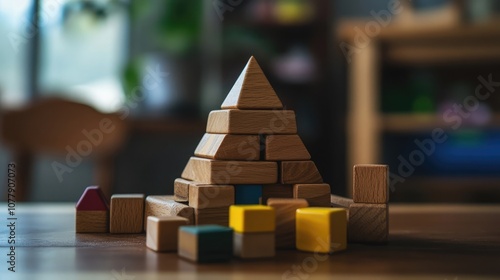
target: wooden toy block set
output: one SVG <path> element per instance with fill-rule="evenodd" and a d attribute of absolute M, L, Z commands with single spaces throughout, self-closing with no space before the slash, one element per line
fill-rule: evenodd
<path fill-rule="evenodd" d="M 285 109 L 254 58 L 252 56 L 223 103 L 220 110 L 212 111 L 209 115 L 206 132 L 181 175 L 174 183 L 174 195 L 149 196 L 145 198 L 142 194 L 113 194 L 109 206 L 106 199 L 98 187 L 87 187 L 76 206 L 76 233 L 146 233 L 146 247 L 159 252 L 177 252 L 182 257 L 199 262 L 227 261 L 234 256 L 241 258 L 259 258 L 274 257 L 276 249 L 297 249 L 302 251 L 318 253 L 332 253 L 347 249 L 347 242 L 374 243 L 386 243 L 388 238 L 388 167 L 384 165 L 355 165 L 353 172 L 353 200 L 331 195 L 330 186 L 324 182 L 309 153 L 297 133 L 295 113 Z"/>

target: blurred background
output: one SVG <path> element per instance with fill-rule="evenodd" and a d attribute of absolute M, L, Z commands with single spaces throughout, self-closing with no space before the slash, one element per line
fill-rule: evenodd
<path fill-rule="evenodd" d="M 18 169 L 17 181 L 26 189 L 24 198 L 29 201 L 76 201 L 87 185 L 106 183 L 112 193 L 141 192 L 149 195 L 173 193 L 173 182 L 180 174 L 203 134 L 208 113 L 219 107 L 251 55 L 255 56 L 285 106 L 296 111 L 299 132 L 324 178 L 335 194 L 350 196 L 352 165 L 356 163 L 388 163 L 391 169 L 391 201 L 418 202 L 497 202 L 500 198 L 500 2 L 491 0 L 416 0 L 410 1 L 362 0 L 189 0 L 0 0 L 0 110 L 3 141 L 0 145 L 1 189 L 5 194 L 8 162 L 15 161 Z M 102 140 L 97 134 L 87 133 L 100 125 L 90 120 L 119 115 L 109 149 L 88 147 L 91 151 L 68 157 L 82 141 Z M 88 105 L 65 111 L 57 106 L 69 108 L 67 103 L 36 104 L 57 98 Z M 77 122 L 72 131 L 63 128 L 74 118 Z M 48 148 L 42 143 L 68 138 Z"/>

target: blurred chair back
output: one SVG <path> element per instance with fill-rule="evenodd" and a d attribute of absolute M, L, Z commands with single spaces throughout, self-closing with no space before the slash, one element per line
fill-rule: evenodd
<path fill-rule="evenodd" d="M 21 201 L 26 200 L 29 194 L 29 190 L 33 158 L 35 154 L 48 154 L 64 156 L 64 161 L 52 166 L 58 176 L 68 176 L 63 172 L 76 168 L 84 158 L 91 157 L 96 161 L 96 182 L 107 196 L 111 195 L 114 156 L 123 144 L 127 134 L 127 127 L 124 121 L 116 114 L 107 114 L 99 112 L 86 105 L 56 98 L 38 101 L 23 109 L 3 113 L 1 117 L 0 137 L 13 154 L 13 160 L 16 164 L 16 200 Z"/>

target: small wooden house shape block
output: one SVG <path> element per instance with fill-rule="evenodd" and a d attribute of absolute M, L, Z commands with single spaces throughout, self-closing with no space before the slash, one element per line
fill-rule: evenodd
<path fill-rule="evenodd" d="M 309 206 L 330 207 L 330 186 L 325 184 L 308 151 L 298 135 L 295 114 L 293 110 L 286 110 L 265 76 L 254 57 L 251 57 L 223 103 L 220 110 L 214 110 L 209 115 L 205 134 L 194 152 L 194 156 L 190 158 L 181 176 L 174 185 L 174 192 L 179 202 L 187 203 L 195 209 L 195 224 L 213 224 L 228 225 L 228 209 L 231 204 L 256 204 L 265 203 L 268 198 L 302 198 L 308 201 Z"/>
<path fill-rule="evenodd" d="M 104 233 L 108 232 L 109 224 L 109 206 L 105 197 L 99 187 L 95 186 L 91 186 L 86 188 L 76 205 L 76 233 Z"/>

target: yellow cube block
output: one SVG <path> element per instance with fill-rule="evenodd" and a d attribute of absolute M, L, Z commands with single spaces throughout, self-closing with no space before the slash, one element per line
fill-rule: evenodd
<path fill-rule="evenodd" d="M 296 245 L 297 249 L 310 252 L 329 253 L 345 250 L 347 241 L 347 214 L 345 209 L 341 208 L 311 207 L 307 208 L 301 208 L 296 210 Z"/>
<path fill-rule="evenodd" d="M 275 231 L 275 211 L 273 207 L 261 205 L 231 205 L 229 211 L 229 227 L 233 228 L 233 230 L 240 233 L 261 232 L 271 232 Z"/>

